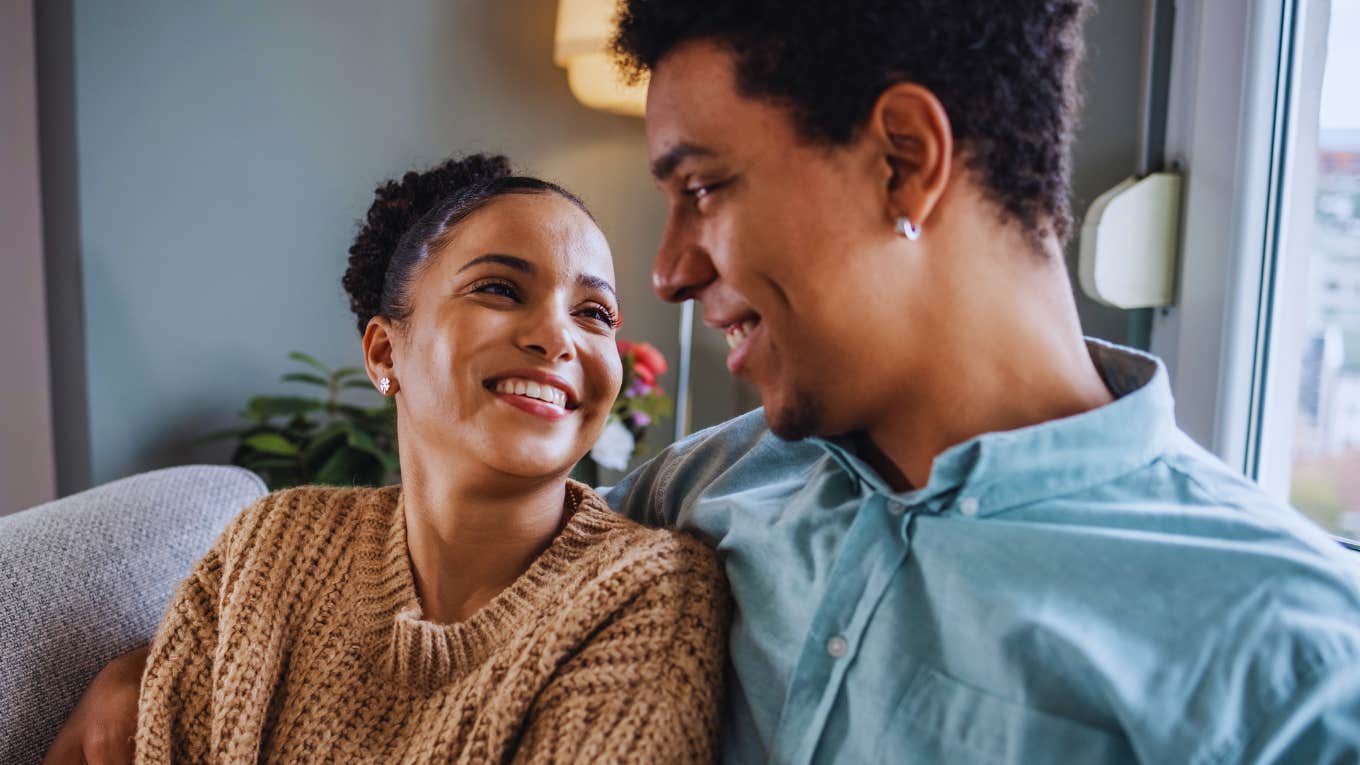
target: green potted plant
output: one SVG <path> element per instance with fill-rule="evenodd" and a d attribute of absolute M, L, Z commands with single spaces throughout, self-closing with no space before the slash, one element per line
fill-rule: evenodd
<path fill-rule="evenodd" d="M 380 486 L 400 480 L 396 441 L 396 413 L 394 400 L 385 398 L 371 405 L 360 405 L 340 400 L 343 390 L 363 390 L 378 396 L 361 368 L 351 367 L 331 369 L 309 355 L 294 351 L 287 355 L 306 369 L 284 374 L 281 381 L 309 386 L 311 395 L 253 396 L 239 416 L 249 424 L 211 434 L 203 440 L 238 439 L 230 462 L 258 473 L 271 490 L 306 484 Z"/>

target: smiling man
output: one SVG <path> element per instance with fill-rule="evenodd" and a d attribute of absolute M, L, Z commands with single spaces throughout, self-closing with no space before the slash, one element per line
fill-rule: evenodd
<path fill-rule="evenodd" d="M 609 501 L 635 518 L 693 529 L 720 550 L 736 598 L 725 732 L 728 762 L 1327 762 L 1353 757 L 1360 740 L 1360 603 L 1356 565 L 1319 529 L 1193 444 L 1176 426 L 1166 372 L 1154 357 L 1082 337 L 1062 255 L 1072 227 L 1068 204 L 1069 158 L 1085 3 L 1074 0 L 860 0 L 722 3 L 681 0 L 625 0 L 616 47 L 633 70 L 651 73 L 646 122 L 653 172 L 671 207 L 652 278 L 662 299 L 701 301 L 704 321 L 729 339 L 728 369 L 758 386 L 765 408 L 675 445 L 613 489 Z"/>
<path fill-rule="evenodd" d="M 1176 427 L 1166 370 L 1151 356 L 1082 337 L 1062 253 L 1072 227 L 1068 204 L 1069 153 L 1085 3 L 1078 0 L 624 0 L 617 47 L 634 68 L 652 74 L 646 123 L 652 170 L 671 207 L 653 278 L 662 299 L 701 301 L 705 321 L 730 340 L 728 367 L 759 387 L 765 408 L 676 444 L 609 492 L 610 504 L 641 520 L 693 530 L 718 548 L 735 597 L 724 724 L 724 758 L 733 763 L 984 762 L 1177 763 L 1352 762 L 1360 745 L 1360 576 L 1354 562 L 1319 529 L 1199 448 Z M 88 692 L 72 736 L 90 738 L 131 723 L 144 653 L 117 661 Z"/>

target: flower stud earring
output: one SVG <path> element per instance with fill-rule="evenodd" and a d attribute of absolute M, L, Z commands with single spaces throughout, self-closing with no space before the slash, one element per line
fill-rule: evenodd
<path fill-rule="evenodd" d="M 383 377 L 379 379 L 378 387 L 380 391 L 384 396 L 388 394 L 392 384 L 390 378 L 387 377 Z"/>
<path fill-rule="evenodd" d="M 919 239 L 920 233 L 920 228 L 912 224 L 908 217 L 903 216 L 896 219 L 896 230 L 898 234 L 905 237 L 910 241 L 915 241 Z"/>

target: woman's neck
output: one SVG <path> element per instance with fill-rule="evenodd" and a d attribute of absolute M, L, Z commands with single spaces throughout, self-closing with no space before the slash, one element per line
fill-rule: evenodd
<path fill-rule="evenodd" d="M 443 463 L 437 469 L 403 457 L 403 496 L 408 548 L 417 592 L 425 620 L 450 624 L 467 619 L 525 572 L 561 529 L 566 518 L 566 483 L 564 475 L 537 481 L 484 479 L 474 472 Z"/>

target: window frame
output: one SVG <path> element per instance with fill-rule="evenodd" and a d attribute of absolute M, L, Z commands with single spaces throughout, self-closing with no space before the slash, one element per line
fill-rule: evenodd
<path fill-rule="evenodd" d="M 1182 218 L 1182 251 L 1176 305 L 1155 311 L 1149 348 L 1167 363 L 1181 427 L 1203 446 L 1259 482 L 1273 496 L 1287 501 L 1294 397 L 1269 396 L 1270 391 L 1297 389 L 1299 364 L 1270 364 L 1271 358 L 1299 357 L 1296 330 L 1278 310 L 1281 293 L 1295 294 L 1301 282 L 1280 256 L 1288 237 L 1294 137 L 1300 106 L 1295 89 L 1305 51 L 1299 43 L 1310 24 L 1325 23 L 1328 0 L 1208 0 L 1177 4 L 1172 50 L 1165 148 L 1168 164 L 1185 172 Z"/>

